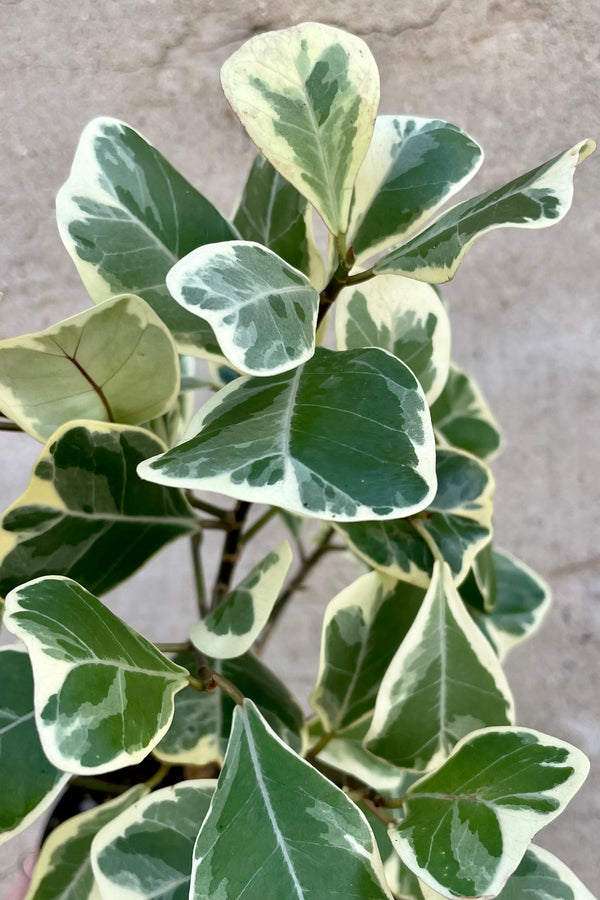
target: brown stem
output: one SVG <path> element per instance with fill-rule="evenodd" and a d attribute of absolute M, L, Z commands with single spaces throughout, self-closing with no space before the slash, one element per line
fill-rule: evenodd
<path fill-rule="evenodd" d="M 227 519 L 230 515 L 230 511 L 216 506 L 199 499 L 189 490 L 187 493 L 187 498 L 190 505 L 218 519 Z"/>
<path fill-rule="evenodd" d="M 23 430 L 18 424 L 7 418 L 3 417 L 0 420 L 0 431 L 15 432 L 22 432 Z"/>
<path fill-rule="evenodd" d="M 241 553 L 241 537 L 243 524 L 251 506 L 249 501 L 238 501 L 228 524 L 228 532 L 225 540 L 219 569 L 213 593 L 213 608 L 219 604 L 227 595 L 235 567 Z"/>

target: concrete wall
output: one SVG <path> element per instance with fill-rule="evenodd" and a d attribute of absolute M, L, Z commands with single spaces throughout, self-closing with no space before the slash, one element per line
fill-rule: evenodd
<path fill-rule="evenodd" d="M 218 77 L 220 65 L 242 41 L 257 32 L 314 19 L 348 28 L 368 41 L 382 72 L 382 112 L 438 116 L 462 126 L 486 148 L 487 162 L 466 194 L 506 181 L 586 137 L 598 137 L 599 56 L 597 42 L 599 7 L 595 0 L 421 0 L 357 2 L 262 0 L 243 6 L 236 0 L 57 0 L 45 4 L 31 0 L 0 0 L 2 139 L 0 143 L 0 203 L 2 220 L 0 338 L 44 327 L 90 304 L 59 239 L 54 225 L 54 195 L 66 177 L 79 134 L 88 120 L 99 114 L 118 116 L 140 130 L 202 191 L 226 213 L 232 209 L 254 151 L 223 98 Z M 595 837 L 600 809 L 598 609 L 600 554 L 597 548 L 599 495 L 594 465 L 599 436 L 598 357 L 592 329 L 596 325 L 600 157 L 593 157 L 578 171 L 574 209 L 561 225 L 543 232 L 504 231 L 488 236 L 473 249 L 446 294 L 454 324 L 454 358 L 477 377 L 506 432 L 508 448 L 497 464 L 497 544 L 518 554 L 551 582 L 556 603 L 538 639 L 512 656 L 507 669 L 517 698 L 519 722 L 576 743 L 593 758 L 594 774 L 566 812 L 540 836 L 540 844 L 559 854 L 593 890 L 600 874 Z M 298 600 L 268 657 L 306 697 L 314 678 L 320 617 L 325 602 L 354 576 L 351 566 L 337 558 L 334 568 Z M 192 620 L 187 548 L 174 548 L 113 597 L 113 608 L 156 639 L 156 616 L 166 598 Z M 25 437 L 1 436 L 3 506 L 17 497 L 27 483 L 29 463 L 40 449 Z M 3 847 L 0 868 L 13 868 L 31 835 Z M 165 639 L 182 639 L 171 613 Z"/>

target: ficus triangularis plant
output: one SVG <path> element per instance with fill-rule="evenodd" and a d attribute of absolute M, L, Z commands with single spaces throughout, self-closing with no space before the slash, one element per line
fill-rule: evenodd
<path fill-rule="evenodd" d="M 229 222 L 135 130 L 116 119 L 94 119 L 83 132 L 70 174 L 56 199 L 59 231 L 92 300 L 82 312 L 43 331 L 0 342 L 0 402 L 6 428 L 22 429 L 43 445 L 26 491 L 6 510 L 0 524 L 0 577 L 4 626 L 15 638 L 0 651 L 0 831 L 5 841 L 49 809 L 67 784 L 92 787 L 105 801 L 61 823 L 43 844 L 29 891 L 29 900 L 330 900 L 474 898 L 591 900 L 591 893 L 565 865 L 533 842 L 537 831 L 559 814 L 587 776 L 587 758 L 574 746 L 516 723 L 511 691 L 500 664 L 508 651 L 536 629 L 550 602 L 547 585 L 522 562 L 492 545 L 493 478 L 488 464 L 501 445 L 498 428 L 475 381 L 450 363 L 450 321 L 436 285 L 450 280 L 475 239 L 498 227 L 541 228 L 559 222 L 571 205 L 574 169 L 595 147 L 586 139 L 505 185 L 439 211 L 479 169 L 483 151 L 461 128 L 440 120 L 377 114 L 380 79 L 366 43 L 339 29 L 310 23 L 251 38 L 222 67 L 224 95 L 259 150 L 234 217 Z M 319 667 L 308 719 L 287 687 L 259 658 L 267 636 L 310 570 L 343 548 L 364 563 L 366 572 L 330 601 L 324 616 Z M 199 620 L 177 645 L 153 644 L 97 600 L 175 538 L 192 541 Z M 235 569 L 242 551 L 274 516 L 288 535 L 240 579 Z M 204 588 L 201 536 L 206 529 L 221 531 L 223 548 L 214 589 Z M 315 215 L 326 225 L 330 244 L 320 252 L 312 237 Z M 194 416 L 194 390 L 214 392 Z M 117 770 L 130 767 L 126 790 Z"/>

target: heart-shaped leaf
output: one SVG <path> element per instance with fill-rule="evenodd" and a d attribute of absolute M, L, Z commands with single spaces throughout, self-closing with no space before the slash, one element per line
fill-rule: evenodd
<path fill-rule="evenodd" d="M 35 719 L 44 751 L 53 764 L 66 771 L 78 773 L 104 772 L 141 761 L 166 732 L 173 716 L 173 696 L 188 685 L 188 672 L 166 658 L 148 641 L 120 620 L 92 595 L 71 579 L 50 576 L 33 580 L 13 591 L 6 597 L 4 625 L 27 645 L 31 659 L 35 688 Z"/>
<path fill-rule="evenodd" d="M 228 59 L 221 70 L 221 80 L 226 97 L 253 141 L 281 175 L 297 188 L 317 210 L 332 233 L 343 234 L 347 227 L 353 184 L 370 142 L 379 99 L 379 77 L 375 62 L 366 44 L 360 39 L 341 30 L 316 23 L 306 23 L 253 37 Z"/>

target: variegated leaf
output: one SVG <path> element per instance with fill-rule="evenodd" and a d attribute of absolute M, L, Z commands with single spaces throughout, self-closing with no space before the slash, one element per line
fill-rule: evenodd
<path fill-rule="evenodd" d="M 468 604 L 483 612 L 488 612 L 493 609 L 496 602 L 497 580 L 494 562 L 494 551 L 492 541 L 479 552 L 473 561 L 471 569 L 467 576 L 461 585 L 460 592 L 462 599 Z"/>
<path fill-rule="evenodd" d="M 373 836 L 363 815 L 344 793 L 286 746 L 269 727 L 251 701 L 245 701 L 243 707 L 236 707 L 228 750 L 209 813 L 203 823 L 195 845 L 190 898 L 217 897 L 225 888 L 227 900 L 263 900 L 267 897 L 326 900 L 331 897 L 331 876 L 335 872 L 335 890 L 342 896 L 365 900 L 381 900 L 392 897 L 383 883 L 382 865 Z"/>
<path fill-rule="evenodd" d="M 25 492 L 5 511 L 0 524 L 0 596 L 37 575 L 54 574 L 72 577 L 96 593 L 105 592 L 130 575 L 167 542 L 197 530 L 193 512 L 181 492 L 169 490 L 141 481 L 136 475 L 136 465 L 147 457 L 163 449 L 163 445 L 145 429 L 95 422 L 81 421 L 62 426 L 50 440 L 35 464 L 31 480 Z"/>
<path fill-rule="evenodd" d="M 0 807 L 0 845 L 24 829 L 52 805 L 70 777 L 52 765 L 43 753 L 34 720 L 33 682 L 30 659 L 22 643 L 0 647 L 0 682 L 2 689 L 0 704 L 0 796 L 2 800 Z"/>
<path fill-rule="evenodd" d="M 110 299 L 100 305 L 61 322 L 42 332 L 0 341 L 0 408 L 24 430 L 44 443 L 58 427 L 71 420 L 83 418 L 137 425 L 163 413 L 173 404 L 179 390 L 179 369 L 176 349 L 168 329 L 144 301 L 131 294 Z"/>
<path fill-rule="evenodd" d="M 434 211 L 462 188 L 478 170 L 483 159 L 483 151 L 467 134 L 455 126 L 441 120 L 389 115 L 377 117 L 372 141 L 356 181 L 348 239 L 357 257 L 372 255 L 396 244 L 418 228 Z"/>
<path fill-rule="evenodd" d="M 180 441 L 188 427 L 193 416 L 195 407 L 193 391 L 209 387 L 208 381 L 195 377 L 195 358 L 187 356 L 179 356 L 181 379 L 180 391 L 171 407 L 162 416 L 152 419 L 147 423 L 147 427 L 169 448 Z"/>
<path fill-rule="evenodd" d="M 491 610 L 484 610 L 481 603 L 475 607 L 476 599 L 469 590 L 469 583 L 461 587 L 461 593 L 470 605 L 471 615 L 489 641 L 502 661 L 512 648 L 530 637 L 540 625 L 550 606 L 551 600 L 550 588 L 541 578 L 522 562 L 505 552 L 494 550 L 493 555 L 496 583 L 495 604 Z"/>
<path fill-rule="evenodd" d="M 154 755 L 162 761 L 170 764 L 203 766 L 212 763 L 222 764 L 230 734 L 234 703 L 222 690 L 203 693 L 187 688 L 176 695 L 174 717 L 167 733 L 154 751 Z M 302 734 L 304 717 L 301 709 L 285 684 L 263 663 L 250 652 L 229 660 L 208 660 L 212 669 L 232 681 L 243 695 L 253 700 L 263 716 L 278 735 L 298 753 L 302 748 Z M 191 654 L 176 656 L 176 662 L 195 672 L 195 657 Z"/>
<path fill-rule="evenodd" d="M 502 442 L 500 430 L 476 382 L 455 366 L 451 365 L 446 383 L 441 394 L 431 407 L 431 413 L 435 431 L 442 442 L 471 453 L 482 459 L 491 459 L 500 451 Z"/>
<path fill-rule="evenodd" d="M 538 846 L 531 844 L 518 866 L 497 896 L 497 900 L 595 900 L 591 893 L 570 869 L 552 854 Z M 425 884 L 421 884 L 423 900 L 443 900 L 443 896 Z"/>
<path fill-rule="evenodd" d="M 146 300 L 171 331 L 182 349 L 194 355 L 221 355 L 210 326 L 175 303 L 169 295 L 165 283 L 166 274 L 176 261 L 203 244 L 234 239 L 239 235 L 211 204 L 188 183 L 151 144 L 125 123 L 109 118 L 98 118 L 89 123 L 82 133 L 69 178 L 57 195 L 57 218 L 60 235 L 92 299 L 97 303 L 117 294 L 132 292 Z"/>
<path fill-rule="evenodd" d="M 139 800 L 103 827 L 94 839 L 91 851 L 92 867 L 102 900 L 188 900 L 194 842 L 208 810 L 217 782 L 213 780 L 190 780 L 157 791 Z"/>
<path fill-rule="evenodd" d="M 334 733 L 355 723 L 373 710 L 379 686 L 388 666 L 413 622 L 424 596 L 422 589 L 377 572 L 371 572 L 360 577 L 331 601 L 326 610 L 323 625 L 319 671 L 316 686 L 310 697 L 311 706 L 317 713 L 327 732 Z"/>
<path fill-rule="evenodd" d="M 178 262 L 167 274 L 167 286 L 174 299 L 192 313 L 208 321 L 214 330 L 222 352 L 233 366 L 248 374 L 263 375 L 273 374 L 294 368 L 313 356 L 319 296 L 305 275 L 292 267 L 270 250 L 256 243 L 244 241 L 233 241 L 202 246 Z"/>
<path fill-rule="evenodd" d="M 276 494 L 278 505 L 294 513 L 341 521 L 392 518 L 417 512 L 429 504 L 435 492 L 434 447 L 427 406 L 420 384 L 406 366 L 390 354 L 377 348 L 336 352 L 319 348 L 309 362 L 290 373 L 262 378 L 243 376 L 219 392 L 197 415 L 183 444 L 140 465 L 138 471 L 142 478 L 167 485 L 217 491 L 243 500 L 271 503 Z"/>
<path fill-rule="evenodd" d="M 220 606 L 215 609 L 205 618 L 193 626 L 190 632 L 190 638 L 196 647 L 208 656 L 221 659 L 227 659 L 240 656 L 248 651 L 266 624 L 284 582 L 293 558 L 290 542 L 284 541 L 256 565 Z"/>
<path fill-rule="evenodd" d="M 575 167 L 596 149 L 593 141 L 585 140 L 549 161 L 499 188 L 488 191 L 458 205 L 438 217 L 429 227 L 406 243 L 382 257 L 374 266 L 376 273 L 393 272 L 431 283 L 443 283 L 452 278 L 466 253 L 475 240 L 484 234 L 499 227 L 540 228 L 556 224 L 569 210 L 573 194 L 573 178 Z"/>
<path fill-rule="evenodd" d="M 438 450 L 436 467 L 438 484 L 437 494 L 424 516 L 383 522 L 373 522 L 336 524 L 336 528 L 354 552 L 375 568 L 396 578 L 427 588 L 430 582 L 434 561 L 433 548 L 449 565 L 456 583 L 460 583 L 466 575 L 475 557 L 491 538 L 491 523 L 494 482 L 490 470 L 480 461 L 466 453 L 453 450 Z"/>
<path fill-rule="evenodd" d="M 68 819 L 53 830 L 45 842 L 35 866 L 26 900 L 94 900 L 97 896 L 90 852 L 93 839 L 99 831 L 148 792 L 148 788 L 140 783 L 116 798 Z"/>
<path fill-rule="evenodd" d="M 390 827 L 390 836 L 402 860 L 423 882 L 447 898 L 494 897 L 501 891 L 508 878 L 519 864 L 533 836 L 560 813 L 584 781 L 589 769 L 589 762 L 582 752 L 565 742 L 528 729 L 507 727 L 483 729 L 464 737 L 441 768 L 419 780 L 407 790 L 404 820 Z"/>
<path fill-rule="evenodd" d="M 421 891 L 417 877 L 404 866 L 392 845 L 387 828 L 376 816 L 365 810 L 365 815 L 376 839 L 383 863 L 385 877 L 394 897 L 400 900 L 423 900 L 423 895 Z M 386 812 L 393 814 L 399 810 L 386 810 Z"/>
<path fill-rule="evenodd" d="M 315 23 L 305 23 L 284 30 L 261 34 L 247 41 L 222 67 L 221 78 L 226 97 L 253 141 L 272 164 L 317 210 L 332 233 L 340 234 L 346 231 L 354 181 L 369 146 L 379 99 L 379 77 L 375 62 L 366 44 L 360 39 L 341 30 Z"/>
<path fill-rule="evenodd" d="M 166 658 L 148 641 L 120 620 L 92 595 L 71 579 L 54 576 L 33 580 L 13 591 L 6 597 L 4 625 L 27 645 L 31 659 L 35 689 L 35 720 L 44 751 L 53 764 L 66 771 L 78 773 L 104 772 L 141 761 L 166 732 L 173 716 L 173 696 L 188 685 L 188 672 Z"/>
<path fill-rule="evenodd" d="M 378 693 L 372 723 L 365 739 L 365 748 L 398 766 L 418 770 L 434 768 L 446 758 L 454 745 L 468 733 L 486 726 L 511 724 L 514 720 L 514 704 L 509 686 L 496 656 L 469 616 L 455 588 L 448 566 L 436 562 L 431 584 L 415 620 L 386 671 Z"/>
<path fill-rule="evenodd" d="M 284 179 L 260 152 L 255 158 L 233 222 L 243 240 L 257 242 L 273 251 L 290 265 L 307 275 L 315 286 L 320 288 L 324 283 L 324 265 L 315 245 L 312 226 L 312 208 L 294 186 Z"/>
<path fill-rule="evenodd" d="M 340 349 L 350 349 L 373 346 L 388 350 L 405 363 L 417 377 L 423 388 L 429 404 L 433 403 L 443 390 L 450 364 L 450 325 L 445 308 L 436 290 L 429 285 L 396 276 L 379 276 L 356 287 L 343 289 L 336 302 L 336 326 L 337 344 Z"/>

